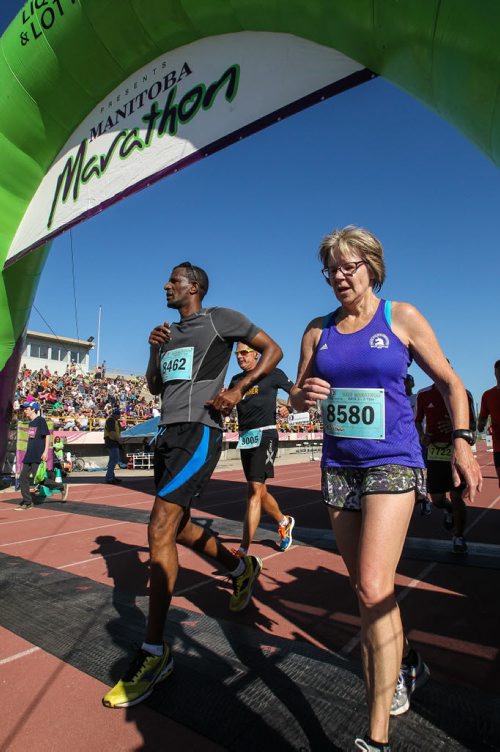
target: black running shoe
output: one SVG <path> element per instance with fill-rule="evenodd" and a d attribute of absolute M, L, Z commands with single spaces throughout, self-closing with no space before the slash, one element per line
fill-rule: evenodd
<path fill-rule="evenodd" d="M 453 515 L 451 511 L 446 510 L 444 513 L 443 518 L 443 526 L 446 530 L 450 531 L 452 530 L 454 526 L 454 522 Z"/>
<path fill-rule="evenodd" d="M 458 554 L 467 554 L 468 550 L 467 544 L 463 536 L 453 536 L 453 553 Z"/>

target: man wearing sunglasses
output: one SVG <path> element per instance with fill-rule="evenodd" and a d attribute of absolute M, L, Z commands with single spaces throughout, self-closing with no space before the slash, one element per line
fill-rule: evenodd
<path fill-rule="evenodd" d="M 105 707 L 127 707 L 137 704 L 150 695 L 155 685 L 173 672 L 173 662 L 170 647 L 164 640 L 163 633 L 178 571 L 177 542 L 215 560 L 229 572 L 234 584 L 229 606 L 231 611 L 241 611 L 250 601 L 254 584 L 262 568 L 262 561 L 256 556 L 236 557 L 206 528 L 193 523 L 190 513 L 192 500 L 201 494 L 218 462 L 222 446 L 222 416 L 228 415 L 250 389 L 274 369 L 282 356 L 282 350 L 268 335 L 239 312 L 225 308 L 202 308 L 202 301 L 210 286 L 204 270 L 185 261 L 174 267 L 164 287 L 168 307 L 180 313 L 179 322 L 157 325 L 149 335 L 150 355 L 146 376 L 150 393 L 162 396 L 161 413 L 154 458 L 156 494 L 148 528 L 151 566 L 149 609 L 145 640 L 133 663 L 120 681 L 102 698 Z M 234 343 L 240 341 L 262 354 L 256 367 L 230 389 L 224 390 L 224 380 Z"/>
<path fill-rule="evenodd" d="M 237 406 L 239 437 L 238 447 L 247 484 L 247 505 L 241 545 L 235 552 L 240 557 L 246 556 L 260 521 L 262 509 L 277 522 L 279 539 L 278 546 L 281 551 L 285 551 L 292 545 L 292 532 L 295 522 L 293 517 L 283 515 L 276 500 L 269 492 L 266 485 L 266 479 L 274 477 L 274 464 L 278 447 L 278 432 L 276 426 L 276 402 L 278 388 L 289 394 L 294 384 L 281 369 L 276 368 L 248 390 Z M 233 377 L 229 385 L 230 390 L 256 368 L 259 362 L 259 353 L 242 342 L 238 342 L 235 354 L 241 371 Z"/>

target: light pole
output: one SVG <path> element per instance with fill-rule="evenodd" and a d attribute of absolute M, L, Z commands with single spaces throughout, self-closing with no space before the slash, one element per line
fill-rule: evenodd
<path fill-rule="evenodd" d="M 99 365 L 100 343 L 101 316 L 102 314 L 102 307 L 103 306 L 99 305 L 98 314 L 98 325 L 97 334 L 96 357 L 96 369 Z"/>

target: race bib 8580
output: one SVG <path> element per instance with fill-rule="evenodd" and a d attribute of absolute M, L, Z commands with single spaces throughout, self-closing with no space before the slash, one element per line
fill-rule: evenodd
<path fill-rule="evenodd" d="M 328 398 L 322 402 L 322 412 L 324 429 L 327 434 L 340 438 L 358 438 L 372 440 L 385 438 L 385 398 L 383 389 L 333 388 Z"/>

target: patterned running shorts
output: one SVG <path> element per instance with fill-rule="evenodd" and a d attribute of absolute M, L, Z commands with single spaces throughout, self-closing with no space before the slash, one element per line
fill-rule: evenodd
<path fill-rule="evenodd" d="M 425 497 L 426 491 L 425 471 L 421 469 L 394 464 L 363 468 L 341 467 L 322 467 L 322 489 L 323 499 L 326 504 L 335 508 L 350 511 L 361 511 L 361 498 L 367 495 L 404 493 L 414 490 L 416 494 L 416 498 Z"/>

